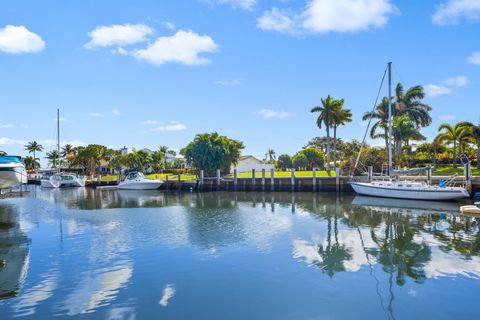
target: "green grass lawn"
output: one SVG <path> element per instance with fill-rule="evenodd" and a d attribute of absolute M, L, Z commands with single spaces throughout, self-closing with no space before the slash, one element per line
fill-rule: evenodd
<path fill-rule="evenodd" d="M 460 166 L 456 168 L 450 167 L 445 167 L 437 168 L 433 171 L 433 175 L 440 176 L 450 176 L 455 174 L 462 175 L 464 174 L 464 171 L 463 166 Z M 480 176 L 480 169 L 478 169 L 474 167 L 472 167 L 472 175 L 476 176 Z"/>
<path fill-rule="evenodd" d="M 313 172 L 311 171 L 295 171 L 295 177 L 304 178 L 313 177 Z M 291 176 L 291 172 L 289 171 L 275 171 L 274 176 L 276 178 L 290 178 Z M 236 176 L 239 178 L 252 178 L 252 173 L 250 172 L 241 172 Z M 327 171 L 317 171 L 316 174 L 317 177 L 327 177 L 328 175 Z M 260 178 L 262 177 L 262 173 L 260 172 L 256 172 L 255 175 L 256 178 Z M 271 177 L 270 172 L 266 172 L 265 175 L 266 179 Z M 329 176 L 335 177 L 335 171 L 331 170 L 331 175 Z M 226 177 L 229 178 L 233 178 L 233 174 L 231 174 Z"/>

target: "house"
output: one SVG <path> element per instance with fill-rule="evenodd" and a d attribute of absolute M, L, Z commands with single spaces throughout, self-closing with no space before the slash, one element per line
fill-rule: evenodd
<path fill-rule="evenodd" d="M 238 172 L 251 172 L 253 168 L 254 169 L 258 172 L 262 171 L 262 169 L 265 169 L 265 171 L 269 171 L 274 168 L 274 164 L 269 164 L 251 155 L 246 155 L 240 157 L 238 162 L 236 166 L 232 166 L 230 170 L 232 174 L 235 168 Z"/>

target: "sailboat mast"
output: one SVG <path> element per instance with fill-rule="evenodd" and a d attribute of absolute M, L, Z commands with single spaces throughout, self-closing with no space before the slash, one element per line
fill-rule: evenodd
<path fill-rule="evenodd" d="M 388 87 L 389 85 L 388 92 L 388 168 L 389 176 L 392 177 L 393 175 L 392 154 L 392 110 L 391 95 L 392 83 L 391 70 L 392 62 L 388 62 Z"/>
<path fill-rule="evenodd" d="M 60 172 L 60 122 L 59 109 L 57 109 L 57 170 L 59 174 Z"/>

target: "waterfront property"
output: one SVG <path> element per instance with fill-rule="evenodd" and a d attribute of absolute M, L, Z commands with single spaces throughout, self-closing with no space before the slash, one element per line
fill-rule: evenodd
<path fill-rule="evenodd" d="M 459 204 L 396 200 L 384 201 L 375 198 L 298 193 L 160 193 L 155 191 L 104 190 L 86 188 L 46 190 L 31 186 L 30 197 L 4 200 L 0 204 L 0 313 L 2 318 L 47 319 L 53 315 L 57 318 L 110 319 L 149 319 L 154 318 L 207 319 L 295 319 L 330 318 L 353 319 L 470 319 L 480 291 L 479 227 L 475 218 L 458 216 Z"/>

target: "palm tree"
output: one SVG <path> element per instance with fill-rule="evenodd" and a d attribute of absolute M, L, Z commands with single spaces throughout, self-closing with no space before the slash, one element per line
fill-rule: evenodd
<path fill-rule="evenodd" d="M 333 130 L 334 134 L 333 141 L 333 149 L 334 165 L 334 169 L 336 169 L 337 149 L 337 130 L 338 126 L 345 125 L 345 123 L 353 121 L 352 120 L 352 113 L 350 109 L 343 109 L 344 103 L 344 99 L 337 100 L 338 102 L 337 108 L 335 111 L 333 119 Z"/>
<path fill-rule="evenodd" d="M 43 151 L 43 146 L 36 141 L 30 141 L 25 145 L 25 149 L 30 153 L 33 153 L 33 158 L 37 160 L 36 155 L 37 150 L 39 152 Z"/>
<path fill-rule="evenodd" d="M 410 122 L 418 129 L 431 125 L 432 119 L 429 113 L 432 108 L 428 105 L 421 102 L 425 96 L 424 90 L 422 86 L 415 86 L 410 88 L 406 91 L 401 83 L 398 83 L 395 90 L 395 97 L 392 98 L 392 103 L 395 102 L 394 108 L 392 108 L 392 115 L 393 119 L 399 116 L 408 116 Z M 373 125 L 370 132 L 370 137 L 374 139 L 382 137 L 385 141 L 386 148 L 388 144 L 388 111 L 389 107 L 388 98 L 384 97 L 381 103 L 377 106 L 375 111 L 365 113 L 362 120 L 377 119 L 377 121 Z M 395 140 L 395 150 L 399 151 L 401 143 L 397 140 L 404 140 L 408 146 L 409 139 L 403 138 L 408 135 L 398 130 L 398 134 L 391 137 Z M 383 129 L 383 134 L 377 133 L 378 129 Z M 399 154 L 397 154 L 397 158 L 399 158 Z"/>
<path fill-rule="evenodd" d="M 330 129 L 333 124 L 335 116 L 336 110 L 341 101 L 335 100 L 329 94 L 325 99 L 321 98 L 322 106 L 316 106 L 311 109 L 311 113 L 320 113 L 316 121 L 318 127 L 321 129 L 323 124 L 325 125 L 326 133 L 326 137 L 327 141 L 330 141 Z M 330 167 L 330 145 L 328 142 L 326 147 L 327 151 L 327 163 L 326 168 L 329 173 Z"/>
<path fill-rule="evenodd" d="M 34 157 L 30 156 L 25 156 L 27 157 L 23 158 L 23 162 L 27 171 L 32 171 L 36 169 L 36 168 L 40 166 L 39 162 Z"/>
<path fill-rule="evenodd" d="M 475 145 L 476 143 L 477 151 L 477 168 L 480 169 L 480 124 L 476 126 L 473 126 L 471 129 L 470 136 L 471 140 Z"/>
<path fill-rule="evenodd" d="M 265 162 L 272 163 L 274 163 L 275 162 L 276 154 L 274 150 L 270 148 L 269 148 L 266 154 L 265 155 Z"/>
<path fill-rule="evenodd" d="M 453 167 L 456 168 L 457 166 L 457 145 L 466 139 L 469 132 L 469 128 L 473 126 L 470 122 L 459 122 L 452 126 L 452 125 L 444 123 L 439 126 L 438 132 L 441 132 L 435 139 L 442 143 L 446 142 L 447 144 L 453 143 Z"/>
<path fill-rule="evenodd" d="M 62 147 L 62 151 L 61 154 L 63 157 L 67 157 L 69 155 L 74 155 L 76 149 L 70 144 L 66 144 L 66 145 Z"/>
<path fill-rule="evenodd" d="M 47 152 L 46 157 L 48 160 L 52 168 L 56 167 L 58 164 L 59 154 L 57 150 L 53 150 L 49 152 Z"/>

